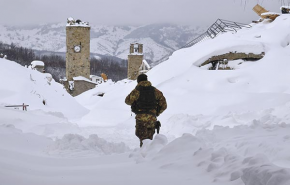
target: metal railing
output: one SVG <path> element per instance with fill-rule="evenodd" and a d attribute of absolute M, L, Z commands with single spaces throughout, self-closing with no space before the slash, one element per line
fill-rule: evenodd
<path fill-rule="evenodd" d="M 197 37 L 192 40 L 182 47 L 180 49 L 187 48 L 192 46 L 205 40 L 214 38 L 222 32 L 233 31 L 237 32 L 237 30 L 244 28 L 250 28 L 251 26 L 247 24 L 230 21 L 221 19 L 217 19 L 206 31 Z M 178 50 L 180 50 L 178 49 L 174 51 L 158 60 L 159 61 L 154 62 L 154 66 L 153 67 L 167 60 L 172 54 L 174 52 Z"/>

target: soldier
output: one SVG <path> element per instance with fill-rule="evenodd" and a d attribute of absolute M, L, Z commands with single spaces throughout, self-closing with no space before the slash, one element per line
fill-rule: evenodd
<path fill-rule="evenodd" d="M 166 99 L 163 95 L 163 93 L 151 85 L 151 82 L 147 81 L 147 75 L 142 74 L 137 77 L 137 85 L 133 91 L 126 97 L 125 102 L 126 104 L 131 105 L 132 112 L 136 113 L 136 126 L 135 134 L 140 140 L 140 147 L 142 147 L 144 139 L 152 139 L 155 132 L 155 125 L 157 118 L 167 107 Z"/>

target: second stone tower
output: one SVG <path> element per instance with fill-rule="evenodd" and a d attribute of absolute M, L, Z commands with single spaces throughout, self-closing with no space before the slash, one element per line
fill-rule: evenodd
<path fill-rule="evenodd" d="M 137 43 L 134 43 L 130 44 L 130 52 L 128 56 L 128 79 L 132 80 L 136 80 L 139 74 L 140 68 L 141 64 L 142 66 L 143 58 L 143 44 Z"/>

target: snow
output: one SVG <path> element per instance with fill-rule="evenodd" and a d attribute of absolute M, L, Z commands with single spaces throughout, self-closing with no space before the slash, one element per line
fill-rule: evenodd
<path fill-rule="evenodd" d="M 78 24 L 74 24 L 72 25 L 68 24 L 65 26 L 70 27 L 91 27 L 87 24 L 89 23 L 82 22 Z"/>
<path fill-rule="evenodd" d="M 82 76 L 76 76 L 78 77 L 73 77 L 73 80 L 76 81 L 86 81 L 91 83 L 95 83 L 89 79 L 86 78 Z"/>
<path fill-rule="evenodd" d="M 131 53 L 128 55 L 143 55 L 143 53 L 133 52 L 135 53 Z"/>
<path fill-rule="evenodd" d="M 35 60 L 36 61 L 32 61 L 31 64 L 34 69 L 36 66 L 43 66 L 44 68 L 44 62 Z"/>
<path fill-rule="evenodd" d="M 93 79 L 91 81 L 95 83 L 100 83 L 102 81 L 102 77 L 101 77 L 94 75 L 90 75 L 90 79 Z"/>
<path fill-rule="evenodd" d="M 290 6 L 282 6 L 281 5 L 280 10 L 282 10 L 282 8 L 290 9 Z"/>
<path fill-rule="evenodd" d="M 80 20 L 79 19 L 75 20 L 71 17 L 67 18 L 67 25 L 65 26 L 70 27 L 90 27 L 88 22 L 84 22 Z"/>
<path fill-rule="evenodd" d="M 272 12 L 266 12 L 264 13 L 260 14 L 262 15 L 282 15 L 280 13 Z"/>
<path fill-rule="evenodd" d="M 56 155 L 66 157 L 70 157 L 83 156 L 83 153 L 86 153 L 86 157 L 90 155 L 92 156 L 101 155 L 107 155 L 115 153 L 123 153 L 130 150 L 129 149 L 124 143 L 110 143 L 103 139 L 98 137 L 97 135 L 90 135 L 88 139 L 87 139 L 80 135 L 74 134 L 67 134 L 61 139 L 56 140 L 51 146 L 50 145 L 46 151 L 49 155 Z"/>
<path fill-rule="evenodd" d="M 54 80 L 50 81 L 47 79 L 47 75 L 34 70 L 29 69 L 21 66 L 15 62 L 3 59 L 0 59 L 1 65 L 6 67 L 1 67 L 0 71 L 1 75 L 0 82 L 1 86 L 0 89 L 0 105 L 18 105 L 23 103 L 28 104 L 30 110 L 41 110 L 55 112 L 59 112 L 65 116 L 69 118 L 78 117 L 85 114 L 89 111 L 75 101 L 65 90 L 62 85 L 55 82 Z M 42 101 L 45 100 L 47 104 L 45 106 Z M 1 114 L 1 117 L 6 116 Z"/>
<path fill-rule="evenodd" d="M 146 73 L 150 70 L 150 66 L 149 65 L 145 59 L 143 59 L 142 62 L 141 66 L 139 68 L 139 73 Z"/>
<path fill-rule="evenodd" d="M 100 56 L 94 55 L 94 58 L 98 60 L 101 60 L 102 58 Z"/>
<path fill-rule="evenodd" d="M 124 101 L 126 96 L 137 85 L 136 81 L 126 80 L 115 82 L 109 80 L 100 84 L 95 88 L 74 98 L 69 95 L 62 86 L 53 80 L 49 83 L 45 75 L 21 66 L 12 61 L 0 59 L 0 169 L 1 183 L 14 185 L 59 184 L 77 185 L 82 184 L 165 184 L 174 185 L 178 184 L 229 185 L 290 185 L 290 85 L 289 80 L 290 62 L 289 48 L 290 38 L 290 15 L 284 14 L 272 22 L 267 20 L 236 32 L 223 33 L 214 39 L 204 41 L 194 46 L 176 51 L 168 60 L 152 68 L 147 74 L 148 78 L 156 88 L 162 91 L 167 100 L 168 108 L 158 119 L 161 123 L 161 134 L 155 135 L 153 140 L 145 140 L 142 148 L 139 148 L 139 141 L 135 134 L 135 119 Z M 231 52 L 259 53 L 265 52 L 265 56 L 257 61 L 229 61 L 229 65 L 236 70 L 207 70 L 209 66 L 198 67 L 205 61 L 215 55 L 220 55 Z M 28 111 L 4 107 L 5 105 L 29 103 Z M 47 105 L 41 103 L 45 98 Z"/>
<path fill-rule="evenodd" d="M 74 18 L 70 17 L 66 19 L 69 21 L 74 21 Z"/>
<path fill-rule="evenodd" d="M 150 69 L 151 68 L 147 61 L 144 59 L 143 60 L 143 64 L 148 68 L 146 69 Z"/>

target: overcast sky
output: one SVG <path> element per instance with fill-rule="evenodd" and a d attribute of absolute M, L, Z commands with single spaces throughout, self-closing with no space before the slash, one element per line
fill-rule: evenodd
<path fill-rule="evenodd" d="M 56 23 L 61 22 L 66 23 L 66 18 L 71 17 L 85 21 L 90 22 L 91 25 L 100 24 L 118 25 L 131 24 L 148 24 L 161 22 L 187 24 L 194 25 L 207 25 L 212 23 L 218 18 L 239 22 L 248 23 L 253 20 L 257 20 L 258 16 L 253 12 L 252 8 L 258 3 L 271 12 L 280 12 L 280 5 L 290 5 L 290 0 L 0 0 L 1 4 L 0 19 L 0 24 L 21 25 L 48 23 Z"/>

